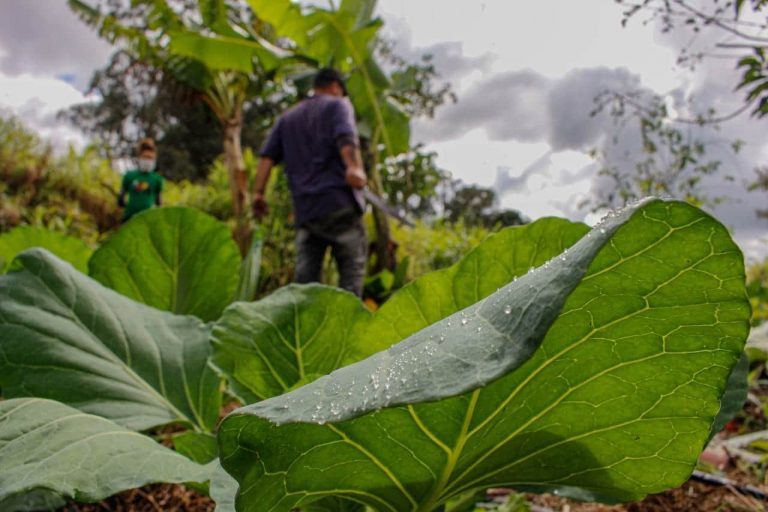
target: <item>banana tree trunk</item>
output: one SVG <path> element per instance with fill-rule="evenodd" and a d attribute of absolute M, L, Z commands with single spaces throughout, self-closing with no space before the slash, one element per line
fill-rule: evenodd
<path fill-rule="evenodd" d="M 223 144 L 226 166 L 228 170 L 230 188 L 232 196 L 235 225 L 233 236 L 243 257 L 248 253 L 253 230 L 249 219 L 248 204 L 248 178 L 243 157 L 241 142 L 242 122 L 242 111 L 238 111 L 233 117 L 224 121 L 224 139 Z"/>

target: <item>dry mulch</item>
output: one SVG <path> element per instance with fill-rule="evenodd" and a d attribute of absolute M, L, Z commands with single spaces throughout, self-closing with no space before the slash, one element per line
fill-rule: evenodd
<path fill-rule="evenodd" d="M 550 510 L 556 512 L 678 512 L 763 512 L 767 510 L 766 504 L 754 498 L 743 495 L 732 489 L 690 481 L 679 488 L 655 495 L 649 496 L 641 502 L 612 506 L 590 503 L 581 503 L 551 495 L 527 495 L 529 502 L 543 510 Z M 210 499 L 181 485 L 156 484 L 118 494 L 96 504 L 69 504 L 59 512 L 213 512 L 215 505 Z"/>
<path fill-rule="evenodd" d="M 215 508 L 214 501 L 182 485 L 166 484 L 154 484 L 137 489 L 130 490 L 120 493 L 98 503 L 90 504 L 71 503 L 60 509 L 59 512 L 213 512 Z"/>
<path fill-rule="evenodd" d="M 543 508 L 558 512 L 712 512 L 766 512 L 766 504 L 750 496 L 746 496 L 726 487 L 713 486 L 693 481 L 689 481 L 678 488 L 659 494 L 648 496 L 643 501 L 622 505 L 609 506 L 591 503 L 582 503 L 569 500 L 550 495 L 532 495 L 528 497 L 530 502 Z"/>

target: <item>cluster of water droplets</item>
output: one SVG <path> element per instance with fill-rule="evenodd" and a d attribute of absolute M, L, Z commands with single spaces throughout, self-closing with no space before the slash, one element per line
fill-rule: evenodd
<path fill-rule="evenodd" d="M 418 341 L 411 339 L 406 340 L 373 357 L 370 362 L 377 358 L 377 363 L 362 381 L 357 384 L 354 379 L 345 380 L 341 369 L 309 386 L 313 388 L 310 398 L 305 392 L 292 393 L 280 404 L 273 407 L 277 413 L 276 424 L 285 416 L 296 416 L 308 411 L 312 422 L 323 424 L 327 421 L 339 420 L 375 409 L 389 406 L 395 400 L 399 401 L 408 396 L 409 391 L 421 389 L 434 384 L 431 377 L 433 370 L 431 362 L 438 352 L 440 345 L 450 340 L 463 340 L 466 327 L 482 334 L 484 325 L 477 325 L 477 315 L 488 298 L 480 303 L 427 328 L 433 331 Z M 533 293 L 538 289 L 534 285 L 536 277 L 540 272 L 548 272 L 554 264 L 570 266 L 572 259 L 579 261 L 580 257 L 572 258 L 572 253 L 579 253 L 576 245 L 536 268 L 531 267 L 526 275 L 514 278 L 511 283 L 497 291 L 493 298 L 493 306 L 507 315 L 520 315 L 524 310 L 514 302 L 523 294 Z M 587 234 L 587 239 L 597 234 L 604 236 L 615 227 L 615 222 L 636 204 L 610 212 Z M 493 349 L 493 358 L 501 357 L 502 346 Z"/>

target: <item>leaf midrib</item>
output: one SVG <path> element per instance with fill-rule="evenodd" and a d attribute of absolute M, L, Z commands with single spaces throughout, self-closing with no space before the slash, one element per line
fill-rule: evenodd
<path fill-rule="evenodd" d="M 154 396 L 181 420 L 186 420 L 197 429 L 198 425 L 178 409 L 163 395 L 150 385 L 142 378 L 116 354 L 105 345 L 101 341 L 95 334 L 95 333 L 86 327 L 80 318 L 50 286 L 41 276 L 31 273 L 43 286 L 49 290 L 52 296 L 56 298 L 65 310 L 71 311 L 72 315 L 69 319 L 74 321 L 78 325 L 86 332 L 92 340 L 104 347 L 107 356 L 117 367 L 122 367 L 129 377 L 137 383 L 137 387 L 143 388 L 148 391 L 150 395 Z M 160 350 L 153 338 L 151 345 L 157 350 Z M 63 316 L 64 320 L 69 317 Z M 98 356 L 101 354 L 93 354 Z"/>

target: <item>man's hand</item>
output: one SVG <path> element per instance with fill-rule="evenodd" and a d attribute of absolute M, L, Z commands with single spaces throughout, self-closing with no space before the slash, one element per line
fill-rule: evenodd
<path fill-rule="evenodd" d="M 269 212 L 269 208 L 267 202 L 265 201 L 263 193 L 256 192 L 253 195 L 252 209 L 254 217 L 258 220 L 261 220 Z"/>
<path fill-rule="evenodd" d="M 367 178 L 364 171 L 363 171 L 362 167 L 354 167 L 350 166 L 352 167 L 347 167 L 346 174 L 346 182 L 352 187 L 357 189 L 361 189 L 365 187 L 367 182 Z"/>

